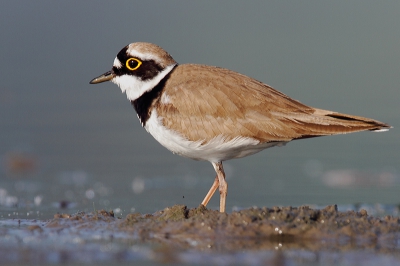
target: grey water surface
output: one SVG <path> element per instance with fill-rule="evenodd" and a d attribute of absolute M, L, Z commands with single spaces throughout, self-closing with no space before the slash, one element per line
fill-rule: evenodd
<path fill-rule="evenodd" d="M 294 2 L 238 1 L 221 2 L 151 1 L 71 1 L 65 2 L 43 1 L 4 1 L 0 10 L 1 35 L 0 62 L 0 219 L 48 219 L 58 212 L 91 211 L 101 209 L 112 210 L 121 217 L 133 211 L 151 213 L 174 204 L 183 204 L 192 208 L 198 206 L 213 182 L 215 172 L 210 163 L 194 161 L 174 155 L 157 143 L 141 126 L 132 107 L 116 85 L 109 83 L 94 86 L 88 83 L 91 79 L 109 70 L 118 51 L 130 42 L 143 41 L 155 43 L 167 50 L 179 63 L 200 63 L 228 68 L 257 79 L 308 105 L 330 110 L 373 118 L 390 124 L 395 127 L 386 133 L 361 133 L 296 141 L 280 148 L 271 148 L 253 156 L 224 163 L 229 187 L 227 211 L 253 206 L 318 205 L 386 204 L 392 206 L 399 205 L 400 119 L 400 49 L 400 1 L 333 1 L 329 2 L 309 1 Z M 209 204 L 209 208 L 218 208 L 219 200 L 216 194 Z"/>

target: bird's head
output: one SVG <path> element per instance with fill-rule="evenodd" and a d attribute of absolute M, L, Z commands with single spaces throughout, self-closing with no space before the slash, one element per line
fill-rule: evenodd
<path fill-rule="evenodd" d="M 164 50 L 159 46 L 149 43 L 137 42 L 139 43 L 132 43 L 126 46 L 119 52 L 114 60 L 113 66 L 111 70 L 90 81 L 90 84 L 95 84 L 107 81 L 110 81 L 116 84 L 121 88 L 122 92 L 125 92 L 129 100 L 133 101 L 140 97 L 145 92 L 149 91 L 159 83 L 178 63 Z"/>

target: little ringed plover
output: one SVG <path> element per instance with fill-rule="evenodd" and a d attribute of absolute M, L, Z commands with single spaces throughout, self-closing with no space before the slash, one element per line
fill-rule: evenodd
<path fill-rule="evenodd" d="M 205 160 L 211 162 L 217 174 L 209 191 L 202 202 L 205 207 L 218 187 L 220 194 L 220 211 L 224 213 L 228 186 L 226 181 L 222 161 L 248 156 L 270 147 L 282 145 L 292 140 L 362 131 L 385 131 L 392 127 L 387 124 L 372 119 L 315 108 L 305 105 L 261 82 L 230 70 L 213 66 L 190 64 L 179 65 L 165 50 L 155 44 L 139 42 L 129 44 L 117 54 L 111 70 L 89 82 L 93 84 L 110 81 L 118 85 L 132 104 L 143 127 L 162 145 L 175 154 L 197 160 Z"/>

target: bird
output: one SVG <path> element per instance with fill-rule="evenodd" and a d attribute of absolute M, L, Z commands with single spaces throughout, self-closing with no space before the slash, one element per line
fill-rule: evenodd
<path fill-rule="evenodd" d="M 387 131 L 392 126 L 372 119 L 310 107 L 257 80 L 242 74 L 220 67 L 197 64 L 178 64 L 171 55 L 158 45 L 144 42 L 135 42 L 124 47 L 116 56 L 111 70 L 91 80 L 90 85 L 110 81 L 119 86 L 136 111 L 142 126 L 163 146 L 175 154 L 196 160 L 210 161 L 217 175 L 212 185 L 201 204 L 205 207 L 218 188 L 220 195 L 220 212 L 226 212 L 226 200 L 228 188 L 223 167 L 223 161 L 248 156 L 274 146 L 282 146 L 293 140 L 363 131 Z"/>

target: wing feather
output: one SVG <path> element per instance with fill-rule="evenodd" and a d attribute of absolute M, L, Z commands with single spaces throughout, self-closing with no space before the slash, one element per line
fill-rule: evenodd
<path fill-rule="evenodd" d="M 193 65 L 187 64 L 176 67 L 171 74 L 162 93 L 166 94 L 170 101 L 164 103 L 160 101 L 156 103 L 157 113 L 163 118 L 162 122 L 167 127 L 181 133 L 189 140 L 207 142 L 214 138 L 222 136 L 227 140 L 231 140 L 239 136 L 257 139 L 262 143 L 276 141 L 289 141 L 295 139 L 345 133 L 366 130 L 378 130 L 391 127 L 376 120 L 318 109 L 307 106 L 260 82 L 244 75 L 225 69 L 201 65 Z"/>

